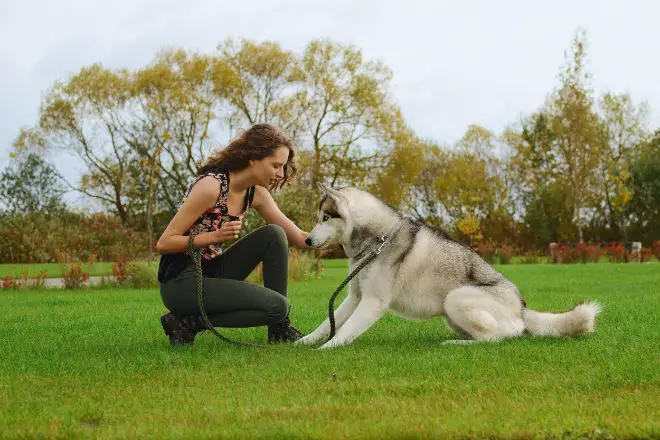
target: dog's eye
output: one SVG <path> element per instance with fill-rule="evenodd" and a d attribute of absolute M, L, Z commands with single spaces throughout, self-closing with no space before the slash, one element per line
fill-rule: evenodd
<path fill-rule="evenodd" d="M 323 222 L 327 221 L 331 218 L 328 214 L 324 214 L 322 220 Z"/>

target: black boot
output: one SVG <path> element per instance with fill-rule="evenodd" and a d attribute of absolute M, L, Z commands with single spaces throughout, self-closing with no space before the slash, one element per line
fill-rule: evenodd
<path fill-rule="evenodd" d="M 277 323 L 268 326 L 268 343 L 289 342 L 294 342 L 301 338 L 305 335 L 290 325 L 290 321 L 288 316 L 281 321 Z"/>
<path fill-rule="evenodd" d="M 170 312 L 161 316 L 160 320 L 165 333 L 169 338 L 171 345 L 189 345 L 193 344 L 196 334 L 206 329 L 206 328 L 200 316 L 180 316 Z"/>

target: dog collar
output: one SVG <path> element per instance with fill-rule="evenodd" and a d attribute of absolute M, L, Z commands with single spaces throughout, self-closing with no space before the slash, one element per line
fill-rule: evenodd
<path fill-rule="evenodd" d="M 380 254 L 383 248 L 389 241 L 394 234 L 400 227 L 406 219 L 402 218 L 396 222 L 388 232 L 388 233 L 377 238 L 379 242 L 378 248 L 372 251 L 376 255 Z M 353 258 L 357 258 L 364 255 L 366 251 L 366 248 L 357 253 Z"/>

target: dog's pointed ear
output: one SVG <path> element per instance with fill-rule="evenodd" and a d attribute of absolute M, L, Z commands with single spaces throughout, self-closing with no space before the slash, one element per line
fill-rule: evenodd
<path fill-rule="evenodd" d="M 317 183 L 318 188 L 322 192 L 323 196 L 331 198 L 331 199 L 340 200 L 342 197 L 341 193 L 335 189 L 332 188 L 324 185 L 321 183 Z"/>

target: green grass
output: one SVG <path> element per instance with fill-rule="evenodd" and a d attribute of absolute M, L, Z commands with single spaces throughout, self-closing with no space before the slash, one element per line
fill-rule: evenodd
<path fill-rule="evenodd" d="M 599 300 L 604 306 L 595 335 L 570 339 L 524 338 L 500 343 L 441 347 L 440 342 L 451 337 L 442 319 L 414 323 L 387 315 L 351 346 L 324 352 L 289 346 L 261 349 L 229 346 L 204 333 L 192 348 L 170 348 L 157 319 L 164 310 L 157 290 L 17 291 L 0 292 L 0 410 L 0 438 L 446 438 L 451 437 L 474 438 L 612 438 L 660 436 L 659 318 L 660 304 L 660 264 L 633 265 L 590 264 L 569 266 L 527 265 L 498 267 L 519 286 L 531 308 L 563 311 L 579 300 Z M 329 261 L 321 280 L 294 283 L 290 290 L 293 323 L 307 333 L 323 320 L 329 295 L 347 272 L 343 261 Z M 225 329 L 226 335 L 248 341 L 265 341 L 266 329 Z"/>
<path fill-rule="evenodd" d="M 41 271 L 47 271 L 47 278 L 58 278 L 62 277 L 62 265 L 55 263 L 42 263 L 40 264 L 0 264 L 0 277 L 8 276 L 13 277 L 20 277 L 24 271 L 28 271 L 30 278 L 36 277 Z M 97 263 L 83 263 L 82 268 L 91 276 L 107 276 L 112 274 L 112 262 L 99 262 Z"/>

